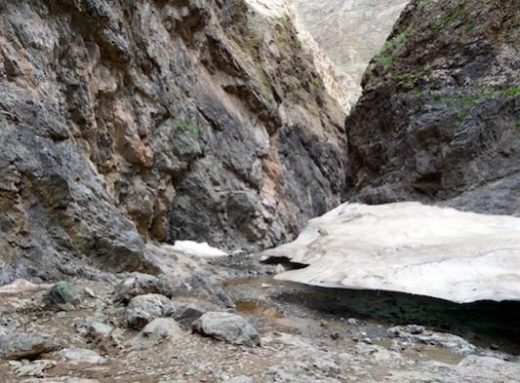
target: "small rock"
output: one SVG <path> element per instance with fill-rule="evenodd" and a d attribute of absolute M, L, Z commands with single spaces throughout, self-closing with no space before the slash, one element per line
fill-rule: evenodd
<path fill-rule="evenodd" d="M 425 328 L 422 326 L 414 325 L 411 325 L 407 326 L 407 329 L 410 334 L 415 335 L 423 334 L 425 332 Z"/>
<path fill-rule="evenodd" d="M 219 303 L 221 303 L 227 308 L 235 308 L 235 304 L 232 298 L 226 293 L 222 291 L 218 291 L 220 292 L 217 292 L 216 297 L 218 299 Z"/>
<path fill-rule="evenodd" d="M 193 307 L 186 307 L 186 308 L 179 310 L 175 315 L 175 319 L 182 327 L 186 328 L 190 328 L 193 322 L 201 317 L 204 313 L 204 311 L 198 309 Z"/>
<path fill-rule="evenodd" d="M 331 339 L 334 340 L 339 340 L 340 338 L 340 334 L 337 332 L 333 332 L 335 333 L 330 334 Z"/>
<path fill-rule="evenodd" d="M 44 378 L 36 380 L 33 378 L 26 380 L 24 380 L 20 383 L 100 383 L 100 381 L 99 380 L 87 379 L 71 377 L 55 377 L 51 378 Z"/>
<path fill-rule="evenodd" d="M 69 311 L 81 303 L 81 292 L 73 285 L 67 282 L 62 281 L 58 283 L 46 294 L 44 298 L 44 302 L 47 307 L 51 309 Z"/>
<path fill-rule="evenodd" d="M 388 329 L 388 334 L 396 338 L 402 339 L 408 342 L 412 342 L 421 344 L 438 345 L 448 349 L 457 354 L 465 356 L 475 353 L 476 347 L 462 338 L 458 336 L 446 333 L 428 332 L 423 329 L 419 334 L 412 334 L 411 330 L 417 331 L 417 329 L 410 328 L 414 326 L 396 326 Z"/>
<path fill-rule="evenodd" d="M 113 327 L 105 323 L 97 321 L 93 321 L 88 324 L 87 331 L 87 335 L 93 338 L 100 339 L 104 338 L 108 338 L 113 330 Z"/>
<path fill-rule="evenodd" d="M 238 344 L 248 346 L 255 346 L 260 345 L 260 336 L 254 327 L 247 321 L 241 317 L 235 314 L 222 312 L 208 312 L 203 315 L 193 323 L 193 329 L 198 332 L 204 335 L 210 336 L 216 339 L 225 341 L 232 344 Z"/>
<path fill-rule="evenodd" d="M 0 358 L 8 360 L 35 359 L 41 354 L 54 351 L 60 347 L 49 339 L 49 337 L 34 334 L 20 333 L 12 333 L 6 335 L 0 336 Z"/>
<path fill-rule="evenodd" d="M 354 318 L 348 318 L 347 321 L 348 324 L 354 326 L 358 326 L 360 323 L 358 319 Z"/>
<path fill-rule="evenodd" d="M 55 355 L 58 360 L 70 364 L 102 364 L 108 360 L 95 352 L 91 350 L 79 348 L 67 348 L 69 349 L 64 349 L 56 353 Z"/>
<path fill-rule="evenodd" d="M 132 340 L 132 348 L 137 350 L 146 349 L 162 342 L 163 341 L 173 337 L 182 335 L 183 333 L 176 321 L 170 318 L 157 318 L 147 324 L 139 334 Z"/>
<path fill-rule="evenodd" d="M 17 279 L 11 283 L 0 287 L 0 294 L 15 294 L 26 293 L 30 291 L 34 291 L 46 289 L 52 287 L 52 285 L 42 284 L 33 284 L 32 282 L 22 279 Z"/>
<path fill-rule="evenodd" d="M 168 317 L 174 315 L 175 311 L 175 305 L 165 296 L 157 294 L 147 294 L 145 295 L 140 295 L 132 298 L 124 314 L 124 320 L 128 327 L 138 330 L 141 329 L 154 319 L 162 317 Z"/>
<path fill-rule="evenodd" d="M 112 298 L 114 302 L 126 304 L 133 298 L 140 295 L 151 294 L 159 294 L 171 298 L 173 295 L 173 290 L 165 280 L 151 275 L 139 273 L 133 273 L 131 276 L 123 280 L 114 290 Z"/>
<path fill-rule="evenodd" d="M 101 319 L 94 317 L 90 317 L 83 320 L 78 321 L 75 325 L 75 327 L 79 333 L 87 337 L 94 339 L 103 339 L 108 338 L 113 330 L 112 326 L 103 322 Z"/>
<path fill-rule="evenodd" d="M 35 360 L 37 361 L 28 362 L 24 363 L 20 362 L 13 366 L 13 370 L 15 374 L 19 377 L 40 377 L 44 376 L 44 371 L 51 368 L 56 365 L 56 361 L 46 360 Z"/>
<path fill-rule="evenodd" d="M 249 377 L 243 376 L 239 376 L 229 379 L 226 380 L 222 383 L 253 383 L 253 379 Z"/>
<path fill-rule="evenodd" d="M 85 294 L 89 296 L 91 298 L 95 298 L 97 297 L 95 293 L 92 289 L 87 287 L 88 288 L 84 288 L 84 290 Z"/>

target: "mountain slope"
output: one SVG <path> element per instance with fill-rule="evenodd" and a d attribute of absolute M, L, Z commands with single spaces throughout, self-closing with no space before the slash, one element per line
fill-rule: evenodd
<path fill-rule="evenodd" d="M 329 0 L 325 1 L 303 0 L 290 0 L 305 27 L 332 61 L 348 96 L 350 107 L 354 104 L 361 93 L 360 85 L 362 76 L 369 62 L 380 49 L 389 35 L 396 20 L 409 0 Z"/>

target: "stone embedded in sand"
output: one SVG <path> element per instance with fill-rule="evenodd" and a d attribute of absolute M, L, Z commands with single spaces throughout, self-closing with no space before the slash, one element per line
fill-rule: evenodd
<path fill-rule="evenodd" d="M 396 338 L 402 339 L 407 342 L 414 342 L 431 345 L 440 346 L 456 354 L 465 356 L 475 353 L 476 347 L 462 338 L 458 336 L 447 333 L 442 333 L 427 331 L 422 326 L 411 325 L 406 326 L 396 326 L 388 329 L 388 334 Z"/>
<path fill-rule="evenodd" d="M 208 312 L 203 315 L 193 323 L 193 329 L 201 334 L 205 335 L 234 344 L 238 344 L 248 346 L 256 346 L 260 345 L 260 337 L 256 329 L 247 321 L 241 317 L 235 314 L 222 312 Z"/>
<path fill-rule="evenodd" d="M 19 377 L 39 377 L 44 375 L 45 371 L 56 366 L 56 362 L 51 360 L 34 360 L 36 361 L 11 362 L 14 373 Z"/>
<path fill-rule="evenodd" d="M 33 359 L 44 353 L 53 351 L 59 348 L 57 344 L 50 340 L 48 336 L 44 336 L 30 333 L 12 333 L 0 336 L 0 359 L 10 360 Z"/>
<path fill-rule="evenodd" d="M 53 285 L 45 284 L 35 284 L 31 282 L 24 279 L 16 279 L 16 280 L 6 285 L 0 286 L 0 294 L 17 294 L 24 293 L 32 291 L 36 291 L 51 288 Z"/>
<path fill-rule="evenodd" d="M 411 202 L 372 206 L 357 204 L 345 204 L 318 218 L 311 220 L 306 228 L 295 241 L 264 253 L 265 257 L 286 257 L 292 262 L 308 264 L 307 268 L 285 272 L 277 276 L 277 279 L 327 287 L 393 291 L 434 297 L 461 303 L 483 300 L 520 300 L 520 218 L 462 212 L 449 208 L 433 207 Z"/>
<path fill-rule="evenodd" d="M 98 341 L 110 338 L 114 329 L 114 327 L 107 323 L 104 317 L 93 316 L 91 317 L 83 318 L 75 320 L 74 326 L 77 331 L 82 335 L 90 339 L 91 340 Z"/>
<path fill-rule="evenodd" d="M 107 359 L 101 356 L 92 350 L 80 348 L 69 348 L 58 351 L 56 354 L 57 360 L 70 364 L 101 364 L 106 363 Z"/>
<path fill-rule="evenodd" d="M 74 285 L 67 282 L 62 281 L 57 283 L 47 294 L 44 298 L 45 305 L 51 309 L 68 310 L 81 303 L 81 291 L 77 289 Z"/>
<path fill-rule="evenodd" d="M 224 381 L 223 383 L 253 383 L 253 379 L 251 377 L 243 376 L 238 376 Z"/>
<path fill-rule="evenodd" d="M 175 315 L 175 320 L 184 328 L 190 327 L 193 322 L 201 317 L 205 313 L 202 310 L 194 307 L 186 307 L 179 310 Z"/>
<path fill-rule="evenodd" d="M 176 309 L 172 301 L 165 296 L 157 294 L 147 294 L 135 297 L 131 300 L 124 314 L 124 321 L 128 327 L 139 330 L 156 318 L 172 316 L 175 312 Z"/>
<path fill-rule="evenodd" d="M 173 337 L 182 335 L 183 332 L 176 321 L 171 318 L 157 318 L 146 325 L 143 329 L 132 341 L 132 348 L 137 350 L 151 347 Z"/>

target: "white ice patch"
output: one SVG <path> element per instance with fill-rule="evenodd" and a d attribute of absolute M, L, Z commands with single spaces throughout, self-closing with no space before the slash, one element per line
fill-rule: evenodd
<path fill-rule="evenodd" d="M 193 241 L 185 240 L 183 241 L 176 241 L 171 248 L 175 251 L 181 252 L 185 254 L 203 258 L 206 257 L 216 257 L 227 256 L 228 254 L 216 248 L 209 246 L 206 242 L 202 243 L 197 242 Z"/>
<path fill-rule="evenodd" d="M 306 268 L 282 273 L 276 278 L 318 286 L 394 291 L 434 297 L 461 303 L 483 300 L 520 300 L 520 218 L 462 212 L 454 209 L 426 206 L 419 203 L 408 202 L 374 206 L 355 204 L 344 204 L 321 217 L 311 220 L 300 236 L 293 242 L 265 252 L 264 257 L 286 257 L 295 262 L 310 265 Z"/>

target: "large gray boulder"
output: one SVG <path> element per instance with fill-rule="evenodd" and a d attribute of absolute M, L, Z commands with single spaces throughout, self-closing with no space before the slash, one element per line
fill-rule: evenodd
<path fill-rule="evenodd" d="M 135 297 L 130 301 L 124 313 L 123 319 L 126 325 L 131 328 L 136 330 L 140 330 L 148 323 L 157 318 L 173 316 L 176 310 L 175 306 L 172 301 L 165 296 L 158 294 L 148 294 Z"/>
<path fill-rule="evenodd" d="M 44 296 L 44 302 L 48 308 L 55 310 L 69 310 L 80 304 L 82 299 L 83 291 L 81 290 L 73 284 L 66 282 L 62 281 L 53 286 L 49 292 Z"/>
<path fill-rule="evenodd" d="M 50 336 L 45 336 L 32 333 L 19 333 L 15 332 L 0 336 L 0 359 L 12 360 L 31 359 L 36 358 L 42 354 L 53 351 L 59 348 L 58 344 L 51 340 Z"/>
<path fill-rule="evenodd" d="M 107 359 L 101 356 L 94 351 L 88 349 L 78 348 L 66 348 L 55 353 L 54 357 L 59 361 L 74 365 L 81 364 L 102 364 L 107 362 Z"/>
<path fill-rule="evenodd" d="M 160 294 L 171 298 L 173 295 L 173 290 L 169 285 L 167 281 L 161 278 L 152 275 L 140 273 L 134 273 L 125 279 L 115 287 L 112 299 L 117 303 L 127 303 L 136 296 L 148 294 Z"/>
<path fill-rule="evenodd" d="M 207 312 L 200 317 L 200 318 L 193 322 L 193 329 L 201 334 L 212 337 L 218 340 L 222 340 L 229 343 L 250 346 L 259 346 L 261 343 L 260 336 L 255 328 L 247 321 L 238 315 L 224 312 Z"/>

